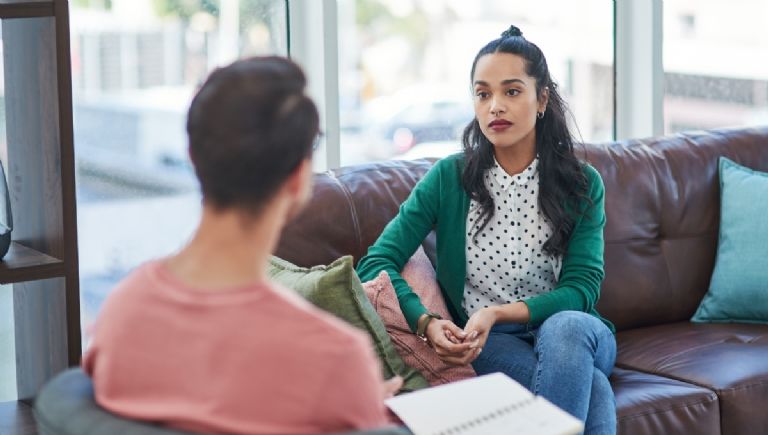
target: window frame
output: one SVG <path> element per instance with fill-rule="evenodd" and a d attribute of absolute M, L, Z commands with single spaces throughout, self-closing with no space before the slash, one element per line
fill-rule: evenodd
<path fill-rule="evenodd" d="M 632 1 L 622 1 L 614 0 L 614 87 L 614 140 L 623 140 L 662 135 L 664 130 L 663 101 L 664 96 L 663 37 L 663 9 L 662 0 Z"/>

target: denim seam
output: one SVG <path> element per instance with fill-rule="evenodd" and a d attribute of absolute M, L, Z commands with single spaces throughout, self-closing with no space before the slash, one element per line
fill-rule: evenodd
<path fill-rule="evenodd" d="M 535 371 L 534 380 L 532 384 L 533 393 L 537 395 L 539 394 L 540 382 L 542 367 L 542 360 L 544 359 L 542 355 L 541 349 L 537 347 L 538 343 L 534 341 L 534 347 L 537 364 L 536 363 Z M 535 340 L 539 340 L 539 337 L 535 337 Z"/>

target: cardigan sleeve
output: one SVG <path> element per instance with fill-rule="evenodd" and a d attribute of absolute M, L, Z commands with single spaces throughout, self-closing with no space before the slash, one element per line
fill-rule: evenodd
<path fill-rule="evenodd" d="M 592 312 L 599 298 L 600 286 L 604 276 L 604 246 L 603 231 L 606 220 L 604 206 L 604 184 L 598 172 L 592 167 L 585 164 L 584 169 L 590 183 L 589 196 L 592 202 L 579 217 L 568 245 L 558 283 L 552 291 L 524 301 L 527 305 L 530 313 L 530 324 L 540 324 L 552 315 L 560 311 L 571 310 L 586 312 Z"/>
<path fill-rule="evenodd" d="M 421 302 L 419 297 L 401 276 L 400 271 L 435 225 L 440 204 L 440 194 L 441 174 L 445 159 L 437 162 L 417 184 L 400 207 L 398 215 L 386 226 L 374 245 L 370 247 L 366 255 L 359 261 L 356 271 L 363 282 L 374 279 L 382 270 L 387 271 L 397 295 L 400 307 L 411 329 L 416 332 L 418 318 L 428 311 Z"/>

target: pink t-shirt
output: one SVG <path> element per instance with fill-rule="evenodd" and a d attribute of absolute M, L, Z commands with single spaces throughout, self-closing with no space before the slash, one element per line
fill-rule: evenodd
<path fill-rule="evenodd" d="M 83 359 L 83 369 L 93 378 L 96 400 L 102 407 L 122 416 L 166 424 L 179 429 L 202 432 L 265 434 L 299 434 L 374 428 L 387 425 L 379 363 L 374 356 L 368 337 L 334 317 L 315 308 L 291 291 L 273 284 L 213 291 L 194 290 L 181 283 L 167 271 L 161 261 L 152 261 L 138 268 L 120 283 L 105 303 L 97 322 L 90 347 Z"/>

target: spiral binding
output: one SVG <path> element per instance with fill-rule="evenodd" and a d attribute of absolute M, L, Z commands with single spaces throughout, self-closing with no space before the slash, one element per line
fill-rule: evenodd
<path fill-rule="evenodd" d="M 533 403 L 536 397 L 532 396 L 530 398 L 498 409 L 453 427 L 447 428 L 433 434 L 434 435 L 459 435 L 470 429 L 474 429 L 476 426 L 480 426 L 488 422 L 525 407 Z"/>

